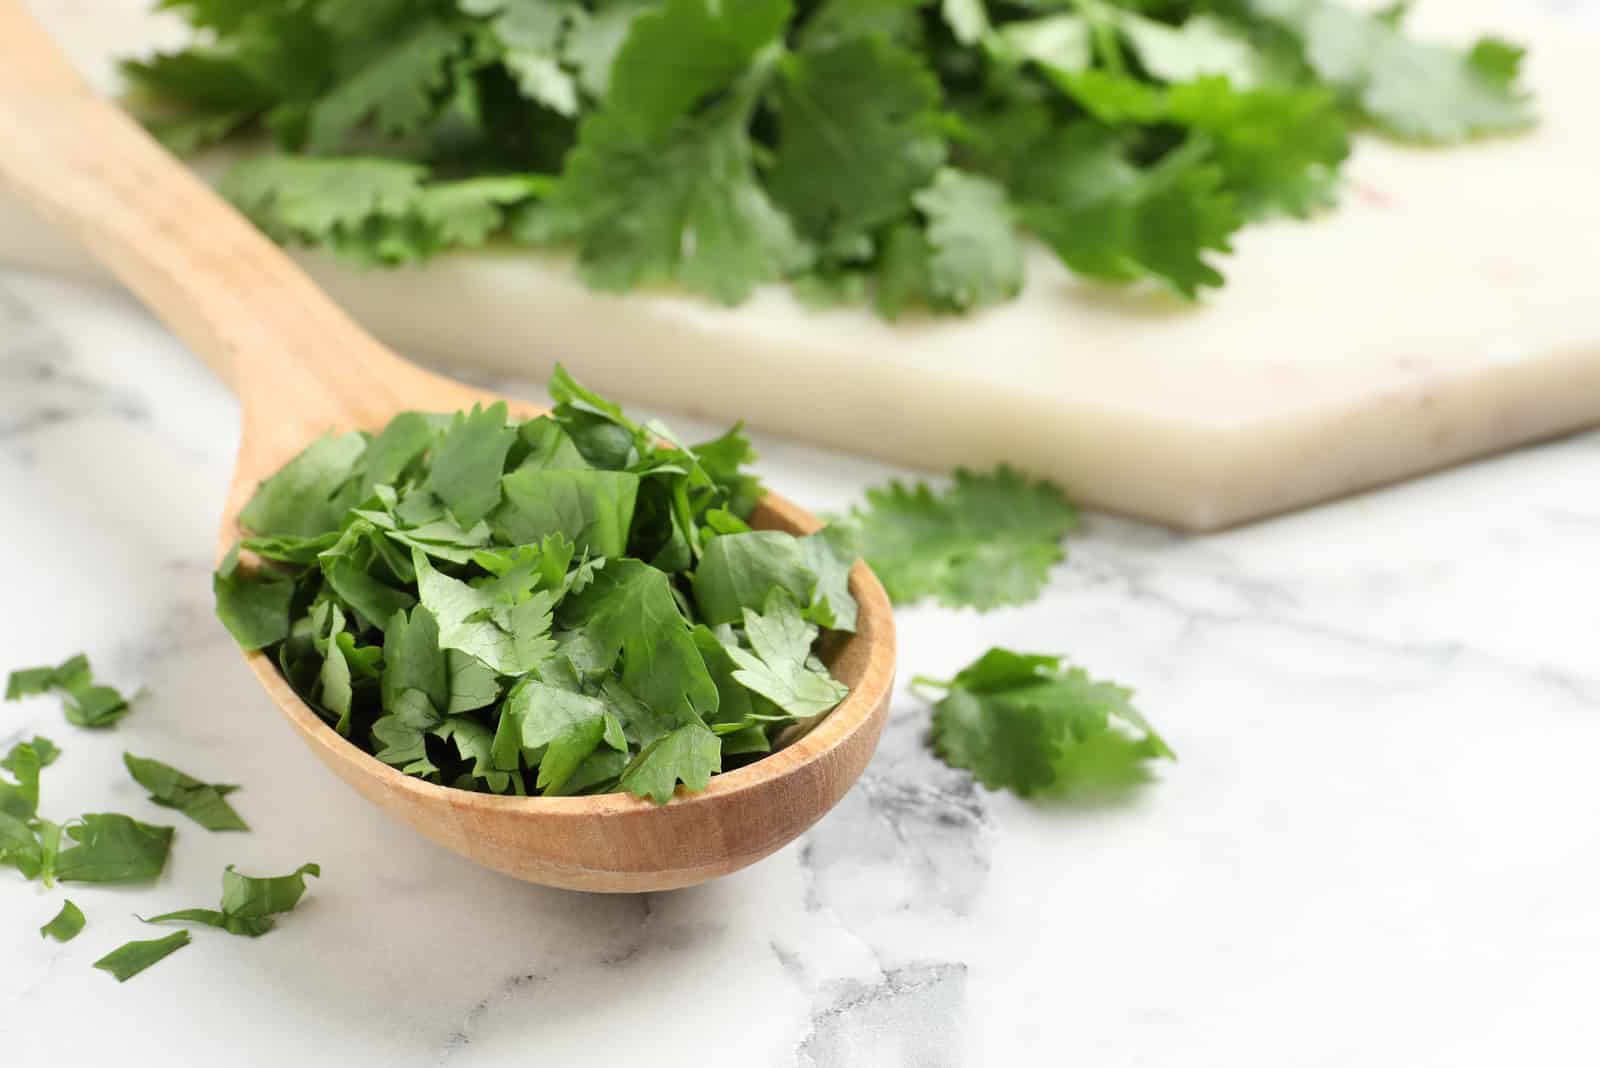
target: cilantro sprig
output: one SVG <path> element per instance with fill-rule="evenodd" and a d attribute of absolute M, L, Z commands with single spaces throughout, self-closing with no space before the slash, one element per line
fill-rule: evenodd
<path fill-rule="evenodd" d="M 1171 749 L 1132 704 L 1132 691 L 1112 683 L 1093 679 L 1083 668 L 1065 666 L 1061 657 L 1019 653 L 994 647 L 947 681 L 917 678 L 914 685 L 944 692 L 934 705 L 930 740 L 935 752 L 951 766 L 970 770 L 981 783 L 993 789 L 1009 789 L 1023 797 L 1065 798 L 1110 795 L 1149 780 L 1148 761 L 1175 758 Z"/>
<path fill-rule="evenodd" d="M 1490 37 L 1460 48 L 1407 37 L 1401 4 L 1370 13 L 1336 0 L 888 0 L 411 0 L 363 5 L 336 0 L 160 0 L 196 27 L 195 45 L 125 63 L 135 106 L 167 143 L 184 152 L 221 138 L 269 136 L 279 152 L 237 164 L 222 188 L 273 237 L 321 246 L 361 264 L 405 264 L 504 235 L 522 243 L 570 247 L 588 284 L 613 291 L 669 282 L 733 305 L 762 284 L 787 279 L 808 299 L 871 301 L 887 317 L 914 306 L 956 312 L 1012 297 L 1023 285 L 1022 235 L 1038 238 L 1076 274 L 1114 284 L 1153 280 L 1188 298 L 1224 282 L 1219 263 L 1240 227 L 1271 214 L 1307 215 L 1337 200 L 1339 171 L 1357 131 L 1434 144 L 1517 130 L 1534 121 L 1515 45 Z"/>
<path fill-rule="evenodd" d="M 1045 481 L 1035 481 L 1003 465 L 985 474 L 958 468 L 949 487 L 938 492 L 923 481 L 908 486 L 897 480 L 867 491 L 865 504 L 855 508 L 843 522 L 894 602 L 905 606 L 931 596 L 947 607 L 973 607 L 983 610 L 1028 603 L 1042 594 L 1051 568 L 1066 557 L 1061 541 L 1078 526 L 1077 512 L 1059 488 Z"/>
<path fill-rule="evenodd" d="M 856 552 L 842 531 L 800 537 L 748 527 L 761 485 L 745 468 L 754 453 L 738 428 L 700 446 L 681 445 L 665 427 L 641 424 L 558 368 L 549 387 L 556 404 L 551 415 L 512 423 L 503 404 L 450 415 L 404 413 L 378 433 L 323 436 L 260 486 L 240 516 L 249 533 L 214 576 L 218 615 L 244 648 L 266 650 L 302 697 L 340 733 L 387 764 L 442 785 L 499 793 L 559 795 L 624 790 L 665 804 L 681 781 L 690 791 L 704 789 L 711 775 L 769 752 L 780 729 L 827 714 L 848 692 L 812 652 L 822 629 L 853 631 L 857 610 L 847 580 Z M 222 790 L 165 767 L 130 763 L 130 770 L 166 804 L 223 815 Z"/>

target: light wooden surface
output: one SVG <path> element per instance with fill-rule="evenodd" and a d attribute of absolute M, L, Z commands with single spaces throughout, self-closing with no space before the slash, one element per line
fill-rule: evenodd
<path fill-rule="evenodd" d="M 73 73 L 16 0 L 0 0 L 0 182 L 79 242 L 134 292 L 236 391 L 243 407 L 243 432 L 220 538 L 224 546 L 237 536 L 237 515 L 256 485 L 324 429 L 376 428 L 401 409 L 449 410 L 498 398 L 421 370 L 384 348 L 316 287 L 284 254 Z M 483 865 L 525 880 L 574 889 L 612 892 L 675 889 L 727 874 L 769 854 L 800 834 L 838 801 L 865 768 L 883 728 L 893 679 L 896 637 L 888 599 L 870 570 L 857 563 L 850 588 L 860 605 L 859 630 L 828 651 L 833 672 L 852 689 L 848 698 L 804 738 L 764 759 L 713 780 L 709 790 L 659 806 L 624 795 L 576 798 L 505 798 L 439 787 L 390 768 L 340 737 L 305 705 L 262 653 L 246 655 L 250 666 L 291 724 L 324 763 L 360 794 L 431 839 Z M 802 533 L 817 529 L 818 520 L 787 501 L 769 495 L 753 517 L 756 526 Z M 536 409 L 513 403 L 522 416 Z"/>

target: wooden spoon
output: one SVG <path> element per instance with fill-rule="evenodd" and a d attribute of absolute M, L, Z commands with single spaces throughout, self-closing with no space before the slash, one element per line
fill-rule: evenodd
<path fill-rule="evenodd" d="M 0 180 L 89 249 L 233 388 L 241 402 L 244 429 L 219 536 L 224 548 L 237 538 L 237 516 L 257 484 L 325 430 L 377 428 L 402 409 L 449 410 L 502 399 L 429 373 L 401 359 L 361 329 L 273 244 L 76 75 L 16 0 L 0 0 Z M 869 569 L 858 561 L 849 585 L 860 606 L 858 631 L 829 650 L 832 672 L 851 687 L 849 697 L 808 734 L 758 762 L 712 779 L 709 789 L 659 806 L 621 794 L 567 798 L 508 798 L 441 787 L 398 772 L 342 738 L 301 700 L 263 653 L 245 659 L 293 728 L 329 768 L 364 797 L 428 837 L 488 867 L 534 883 L 592 891 L 627 892 L 679 888 L 728 874 L 768 855 L 803 832 L 839 800 L 866 766 L 884 726 L 893 677 L 896 638 L 888 597 Z M 752 518 L 755 526 L 807 534 L 821 525 L 812 515 L 775 495 L 767 495 Z M 519 416 L 530 417 L 540 409 L 510 400 Z"/>

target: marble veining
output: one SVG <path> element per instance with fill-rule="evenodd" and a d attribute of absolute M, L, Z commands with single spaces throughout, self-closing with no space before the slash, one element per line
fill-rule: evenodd
<path fill-rule="evenodd" d="M 70 1063 L 380 1066 L 555 1064 L 925 1068 L 1006 1063 L 1148 1066 L 1592 1066 L 1600 1052 L 1590 1001 L 1600 947 L 1600 716 L 1597 435 L 1579 436 L 1256 526 L 1200 538 L 1091 515 L 1038 603 L 984 615 L 919 607 L 900 612 L 902 681 L 879 752 L 856 788 L 804 838 L 752 869 L 692 891 L 633 897 L 581 896 L 519 884 L 469 866 L 389 822 L 327 774 L 279 721 L 211 614 L 208 571 L 237 429 L 237 406 L 182 347 L 120 293 L 15 273 L 0 275 L 0 671 L 87 650 L 109 680 L 142 694 L 115 732 L 78 732 L 45 699 L 0 706 L 0 746 L 42 732 L 65 749 L 42 785 L 47 816 L 108 809 L 179 824 L 171 869 L 148 889 L 70 888 L 90 926 L 66 947 L 36 937 L 62 896 L 0 873 L 0 1060 L 23 1067 Z M 1152 786 L 1121 805 L 1044 807 L 981 789 L 926 751 L 928 704 L 908 687 L 913 675 L 945 676 L 992 644 L 1071 654 L 1094 673 L 1127 682 L 1181 756 Z M 325 868 L 300 910 L 259 941 L 196 930 L 192 946 L 123 987 L 89 967 L 108 948 L 150 932 L 132 915 L 214 901 L 222 865 L 271 874 L 309 860 Z M 243 788 L 234 796 L 253 833 L 210 835 L 149 804 L 119 766 L 125 748 Z M 765 438 L 763 475 L 801 503 L 835 512 L 901 469 Z M 537 397 L 536 385 L 481 376 L 483 384 Z M 663 411 L 687 432 L 707 427 Z"/>

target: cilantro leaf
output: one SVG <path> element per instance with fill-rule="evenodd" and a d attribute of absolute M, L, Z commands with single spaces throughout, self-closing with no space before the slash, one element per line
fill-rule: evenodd
<path fill-rule="evenodd" d="M 927 219 L 927 296 L 935 307 L 960 310 L 1008 299 L 1020 291 L 1023 275 L 1023 257 L 1013 209 L 1002 186 L 989 179 L 946 168 L 939 172 L 930 186 L 914 195 L 913 202 Z"/>
<path fill-rule="evenodd" d="M 770 591 L 776 588 L 787 590 L 798 602 L 809 603 L 817 580 L 799 540 L 785 533 L 773 531 L 754 531 L 721 536 L 711 540 L 694 572 L 693 591 L 696 604 L 703 619 L 712 624 L 738 622 L 747 607 L 759 608 L 765 604 Z"/>
<path fill-rule="evenodd" d="M 1141 169 L 1128 158 L 1120 138 L 1108 134 L 1103 127 L 1080 122 L 1066 128 L 1037 150 L 1020 191 L 1022 219 L 1074 272 L 1112 282 L 1126 282 L 1145 277 L 1161 278 L 1184 296 L 1193 297 L 1201 287 L 1222 285 L 1223 275 L 1203 257 L 1207 251 L 1229 252 L 1231 236 L 1245 221 L 1233 196 L 1225 189 L 1223 171 L 1205 157 L 1204 146 L 1190 144 L 1171 152 L 1156 166 Z M 1125 84 L 1087 71 L 1072 81 L 1078 97 L 1092 106 L 1103 104 Z"/>
<path fill-rule="evenodd" d="M 1045 482 L 1033 482 L 1003 465 L 987 475 L 957 470 L 952 487 L 937 495 L 925 482 L 908 487 L 897 481 L 867 492 L 867 507 L 854 509 L 850 518 L 859 531 L 863 555 L 896 603 L 909 603 L 930 596 L 951 607 L 971 606 L 983 610 L 1030 601 L 1042 591 L 1050 568 L 1065 557 L 1060 542 L 1077 524 L 1076 512 L 1057 488 Z"/>
<path fill-rule="evenodd" d="M 939 84 L 923 59 L 913 52 L 878 37 L 858 37 L 788 55 L 781 63 L 774 97 L 779 133 L 767 179 L 775 197 L 807 236 L 834 248 L 904 214 L 910 195 L 927 184 L 945 158 L 945 147 L 938 123 Z"/>
<path fill-rule="evenodd" d="M 476 588 L 436 570 L 423 552 L 412 550 L 422 604 L 438 620 L 439 646 L 471 655 L 501 674 L 518 675 L 536 669 L 554 649 L 548 636 L 556 594 L 548 590 L 522 591 L 507 599 L 486 588 Z"/>
<path fill-rule="evenodd" d="M 649 798 L 659 805 L 669 802 L 680 780 L 690 792 L 704 791 L 712 774 L 720 770 L 722 748 L 717 736 L 702 724 L 690 723 L 674 729 L 646 747 L 622 774 L 620 784 L 623 790 L 642 798 Z"/>
<path fill-rule="evenodd" d="M 568 67 L 575 69 L 579 85 L 592 98 L 604 98 L 609 87 L 611 70 L 617 55 L 630 32 L 635 18 L 654 6 L 654 0 L 612 0 L 595 11 L 574 7 L 569 13 L 570 25 L 563 43 L 562 57 Z"/>
<path fill-rule="evenodd" d="M 367 443 L 361 433 L 351 432 L 340 435 L 324 434 L 261 484 L 239 515 L 240 524 L 258 535 L 288 535 L 310 537 L 338 529 L 345 511 L 355 503 L 351 480 Z"/>
<path fill-rule="evenodd" d="M 758 184 L 741 100 L 732 98 L 661 133 L 646 133 L 629 117 L 604 110 L 584 120 L 562 177 L 538 211 L 527 216 L 520 235 L 528 241 L 572 240 L 577 243 L 579 268 L 587 283 L 601 290 L 623 290 L 671 280 L 728 305 L 744 301 L 759 283 L 776 280 L 808 258 L 789 221 Z"/>
<path fill-rule="evenodd" d="M 524 95 L 563 115 L 575 115 L 578 108 L 577 78 L 561 63 L 562 42 L 575 13 L 583 10 L 578 4 L 561 0 L 459 0 L 459 7 L 468 14 L 493 16 L 491 27 L 503 54 L 503 61 Z"/>
<path fill-rule="evenodd" d="M 594 728 L 593 738 L 588 748 L 592 750 L 602 737 L 608 710 L 603 701 L 563 688 L 529 680 L 518 686 L 509 696 L 502 710 L 492 749 L 494 765 L 500 770 L 511 771 L 519 767 L 518 760 L 521 750 L 537 751 L 549 746 L 572 730 Z"/>
<path fill-rule="evenodd" d="M 1433 142 L 1455 142 L 1477 134 L 1518 130 L 1533 124 L 1533 114 L 1526 97 L 1515 85 L 1518 68 L 1515 50 L 1492 38 L 1466 51 L 1407 38 L 1395 23 L 1327 0 L 1250 0 L 1253 11 L 1300 38 L 1306 62 L 1320 79 L 1354 99 L 1367 115 L 1398 137 Z"/>
<path fill-rule="evenodd" d="M 77 654 L 59 665 L 22 669 L 7 676 L 6 700 L 15 700 L 46 693 L 54 693 L 62 697 L 64 714 L 70 724 L 93 729 L 112 726 L 127 714 L 130 707 L 128 699 L 114 688 L 96 683 L 86 654 Z"/>
<path fill-rule="evenodd" d="M 328 154 L 349 144 L 354 134 L 368 123 L 383 138 L 399 138 L 417 132 L 434 113 L 435 103 L 449 76 L 451 60 L 463 51 L 471 39 L 463 26 L 450 21 L 422 20 L 387 48 L 370 53 L 371 58 L 310 107 L 307 125 L 307 149 L 315 154 Z"/>
<path fill-rule="evenodd" d="M 126 981 L 190 943 L 188 930 L 180 930 L 161 939 L 129 942 L 96 961 L 93 966 L 111 974 L 120 982 Z"/>
<path fill-rule="evenodd" d="M 55 876 L 62 881 L 117 883 L 153 880 L 164 870 L 174 832 L 172 827 L 145 824 L 120 813 L 84 814 L 65 828 L 65 834 L 77 844 L 60 852 L 55 859 Z"/>
<path fill-rule="evenodd" d="M 773 589 L 761 614 L 744 608 L 745 634 L 751 649 L 728 644 L 727 653 L 740 667 L 732 676 L 746 687 L 769 700 L 795 719 L 808 719 L 829 711 L 848 694 L 848 688 L 830 676 L 824 666 L 810 652 L 819 631 L 803 619 L 792 598 L 783 589 Z"/>
<path fill-rule="evenodd" d="M 1260 80 L 1264 73 L 1262 58 L 1239 27 L 1215 15 L 1202 12 L 1191 16 L 1174 26 L 1128 11 L 1109 11 L 1113 24 L 1128 40 L 1145 70 L 1162 82 L 1179 83 L 1206 76 L 1222 76 L 1235 86 L 1250 85 Z"/>
<path fill-rule="evenodd" d="M 417 262 L 451 246 L 477 246 L 503 227 L 510 210 L 538 195 L 548 184 L 537 176 L 525 174 L 491 174 L 451 181 L 426 182 L 427 169 L 412 162 L 360 156 L 330 158 L 269 155 L 242 161 L 226 173 L 218 189 L 269 234 L 279 241 L 326 245 L 337 254 L 362 266 Z"/>
<path fill-rule="evenodd" d="M 224 869 L 222 898 L 219 910 L 196 908 L 175 911 L 144 919 L 145 923 L 191 922 L 219 928 L 231 934 L 248 937 L 259 937 L 274 928 L 277 916 L 293 910 L 304 895 L 306 876 L 321 877 L 320 865 L 308 862 L 287 875 L 275 877 L 253 877 L 239 874 L 231 864 Z"/>
<path fill-rule="evenodd" d="M 1131 704 L 1131 690 L 1094 680 L 1080 668 L 1064 668 L 1059 657 L 1018 654 L 998 648 L 989 651 L 947 683 L 918 679 L 918 684 L 945 689 L 945 695 L 935 704 L 931 740 L 936 753 L 950 765 L 971 770 L 979 781 L 992 789 L 1007 788 L 1023 796 L 1084 796 L 1125 789 L 1148 780 L 1147 761 L 1173 757 L 1172 752 Z"/>
<path fill-rule="evenodd" d="M 507 407 L 503 401 L 484 409 L 476 405 L 471 412 L 457 417 L 435 446 L 426 487 L 443 501 L 459 524 L 468 528 L 485 517 L 500 503 L 500 485 L 505 457 L 517 435 L 515 430 L 506 425 Z"/>
<path fill-rule="evenodd" d="M 776 44 L 790 16 L 790 0 L 746 0 L 736 4 L 718 0 L 668 0 L 635 17 L 610 69 L 606 108 L 644 133 L 663 134 L 711 93 L 728 88 L 743 75 L 762 50 Z"/>
<path fill-rule="evenodd" d="M 39 929 L 41 937 L 50 938 L 60 943 L 69 942 L 81 932 L 86 924 L 84 915 L 77 905 L 70 900 L 64 900 L 58 914 Z"/>
<path fill-rule="evenodd" d="M 630 472 L 529 467 L 525 465 L 503 478 L 504 500 L 491 519 L 501 540 L 519 544 L 537 543 L 550 534 L 561 534 L 580 550 L 608 558 L 624 554 L 640 483 L 639 476 Z"/>
<path fill-rule="evenodd" d="M 684 619 L 673 596 L 667 574 L 640 561 L 624 558 L 601 569 L 587 588 L 569 595 L 561 607 L 564 627 L 581 627 L 574 636 L 574 646 L 586 662 L 608 668 L 621 659 L 621 683 L 653 708 L 677 717 L 704 716 L 716 711 L 717 691 L 693 642 L 688 621 Z"/>
<path fill-rule="evenodd" d="M 36 816 L 40 797 L 40 775 L 42 768 L 52 762 L 59 751 L 47 739 L 36 738 L 31 742 L 19 742 L 13 746 L 0 766 L 15 778 L 14 784 L 0 778 L 0 812 L 17 820 L 27 821 Z"/>
<path fill-rule="evenodd" d="M 226 799 L 226 795 L 239 788 L 233 785 L 205 783 L 161 762 L 124 753 L 124 763 L 132 777 L 152 794 L 150 799 L 157 804 L 178 809 L 208 830 L 249 830 L 248 826 L 237 814 Z"/>
<path fill-rule="evenodd" d="M 238 547 L 237 543 L 229 551 L 213 576 L 213 591 L 217 615 L 238 644 L 246 650 L 257 650 L 274 644 L 288 637 L 290 630 L 290 607 L 294 592 L 294 584 L 290 579 L 263 574 L 245 575 L 238 568 Z"/>
<path fill-rule="evenodd" d="M 848 590 L 848 572 L 854 558 L 849 531 L 825 531 L 802 539 L 777 531 L 739 531 L 711 539 L 693 573 L 692 585 L 696 606 L 705 622 L 715 624 L 740 622 L 744 608 L 762 609 L 773 589 L 784 589 L 805 607 L 806 617 L 837 630 L 854 630 L 857 605 Z"/>

